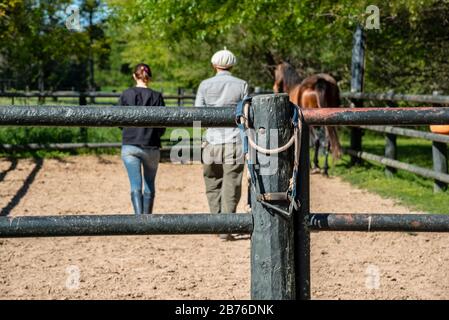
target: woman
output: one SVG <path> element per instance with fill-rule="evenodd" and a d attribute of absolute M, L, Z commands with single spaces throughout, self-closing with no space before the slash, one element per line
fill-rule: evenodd
<path fill-rule="evenodd" d="M 131 187 L 131 199 L 135 214 L 152 214 L 155 193 L 155 179 L 160 157 L 160 138 L 166 129 L 156 128 L 122 128 L 122 143 L 121 156 L 128 173 Z M 152 76 L 150 67 L 142 63 L 136 66 L 133 75 L 136 85 L 124 91 L 120 97 L 119 102 L 119 106 L 166 106 L 161 93 L 151 90 L 148 86 Z M 144 188 L 142 195 L 142 179 Z"/>

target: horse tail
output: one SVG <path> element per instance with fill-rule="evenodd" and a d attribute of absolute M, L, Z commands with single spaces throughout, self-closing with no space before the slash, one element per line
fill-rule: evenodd
<path fill-rule="evenodd" d="M 317 97 L 318 107 L 320 108 L 335 107 L 339 106 L 339 98 L 339 94 L 337 94 L 338 99 L 333 99 L 334 94 L 333 93 L 334 88 L 333 88 L 331 83 L 321 78 L 316 81 L 315 90 L 317 93 Z M 332 156 L 336 159 L 341 158 L 342 154 L 342 149 L 338 137 L 337 131 L 335 127 L 325 126 L 326 130 L 330 143 L 331 150 Z M 332 105 L 329 105 L 327 97 L 332 98 L 329 100 L 337 100 L 335 101 L 330 101 Z M 337 105 L 333 106 L 332 103 L 338 103 Z"/>
<path fill-rule="evenodd" d="M 318 107 L 320 108 L 324 108 L 328 107 L 326 96 L 329 89 L 329 87 L 327 81 L 321 78 L 319 78 L 316 83 L 314 87 L 314 88 L 317 93 L 317 98 Z"/>
<path fill-rule="evenodd" d="M 331 147 L 331 151 L 332 155 L 335 159 L 340 159 L 342 155 L 342 149 L 339 140 L 336 128 L 327 126 L 326 129 L 329 139 Z"/>

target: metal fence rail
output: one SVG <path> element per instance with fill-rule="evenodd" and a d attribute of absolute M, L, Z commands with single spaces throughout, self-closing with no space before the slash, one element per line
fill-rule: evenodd
<path fill-rule="evenodd" d="M 42 98 L 77 98 L 81 97 L 94 98 L 116 98 L 120 97 L 121 93 L 119 92 L 97 92 L 93 91 L 89 92 L 65 91 L 42 92 L 36 91 L 32 91 L 26 92 L 0 92 L 0 97 L 15 98 L 31 98 L 35 97 Z M 191 100 L 195 99 L 195 95 L 188 95 L 185 94 L 181 95 L 164 95 L 164 99 L 187 99 Z"/>
<path fill-rule="evenodd" d="M 351 156 L 355 156 L 361 159 L 365 160 L 369 160 L 377 162 L 386 166 L 410 172 L 423 177 L 432 179 L 440 181 L 445 183 L 449 183 L 449 174 L 447 174 L 413 165 L 403 162 L 385 157 L 380 156 L 362 151 L 358 151 L 350 149 L 345 149 L 345 152 Z"/>
<path fill-rule="evenodd" d="M 174 214 L 132 215 L 76 215 L 54 216 L 32 216 L 0 217 L 0 238 L 31 237 L 60 237 L 83 236 L 146 235 L 216 234 L 225 233 L 251 234 L 253 230 L 253 219 L 251 214 L 240 213 L 236 214 Z M 308 225 L 310 231 L 370 231 L 375 232 L 379 231 L 400 232 L 449 232 L 449 216 L 445 215 L 413 214 L 338 214 L 310 213 Z"/>
<path fill-rule="evenodd" d="M 104 107 L 92 106 L 0 106 L 0 125 L 23 126 L 64 126 L 107 127 L 115 126 L 138 127 L 183 127 L 192 125 L 195 120 L 205 127 L 235 127 L 235 107 L 192 107 L 184 108 L 128 106 L 119 108 L 115 106 L 108 106 Z M 302 111 L 305 122 L 309 125 L 329 125 L 333 126 L 340 125 L 352 126 L 369 125 L 392 125 L 400 123 L 404 125 L 421 125 L 449 123 L 449 108 L 439 108 L 423 107 L 421 108 L 396 108 L 392 109 L 380 108 L 345 108 L 307 109 Z"/>
<path fill-rule="evenodd" d="M 110 105 L 111 102 L 100 101 L 96 98 L 106 98 L 113 99 L 117 101 L 121 94 L 120 92 L 100 92 L 94 91 L 88 92 L 66 91 L 52 91 L 54 92 L 46 91 L 23 91 L 19 92 L 0 92 L 0 98 L 10 98 L 13 105 L 15 104 L 15 99 L 24 99 L 26 104 L 28 98 L 38 98 L 39 104 L 45 104 L 46 98 L 51 98 L 53 102 L 57 102 L 59 98 L 77 98 L 79 105 L 86 105 L 89 98 L 90 103 L 97 105 Z M 185 89 L 178 88 L 178 95 L 163 95 L 165 101 L 177 101 L 177 105 L 187 105 L 192 103 L 195 99 L 195 95 L 191 94 L 185 94 Z"/>
<path fill-rule="evenodd" d="M 431 95 L 418 95 L 410 94 L 388 93 L 376 93 L 354 92 L 345 92 L 341 93 L 341 97 L 356 100 L 361 100 L 384 101 L 404 101 L 417 103 L 440 104 L 449 104 L 449 96 Z"/>
<path fill-rule="evenodd" d="M 360 128 L 378 132 L 399 135 L 408 137 L 425 139 L 425 140 L 438 142 L 445 143 L 449 143 L 449 136 L 447 135 L 440 134 L 429 132 L 411 129 L 388 126 L 360 126 Z"/>
<path fill-rule="evenodd" d="M 33 143 L 22 145 L 4 144 L 0 145 L 0 151 L 17 151 L 40 150 L 69 150 L 85 148 L 114 148 L 121 147 L 122 144 L 119 142 L 113 142 L 109 143 L 105 142 L 99 143 Z"/>
<path fill-rule="evenodd" d="M 194 121 L 199 121 L 203 126 L 222 127 L 235 126 L 234 113 L 234 108 L 230 107 L 197 108 L 191 107 L 185 108 L 129 106 L 125 107 L 107 106 L 104 107 L 94 106 L 0 106 L 0 125 L 25 126 L 53 126 L 114 127 L 180 127 L 191 126 Z"/>
<path fill-rule="evenodd" d="M 35 143 L 20 145 L 4 144 L 0 145 L 0 151 L 16 151 L 39 150 L 71 150 L 85 148 L 120 148 L 123 144 L 120 142 L 100 142 L 98 143 L 53 143 L 43 144 Z M 172 149 L 172 147 L 181 148 L 199 148 L 201 145 L 198 143 L 194 144 L 176 144 L 168 146 L 163 146 L 159 149 L 162 151 L 168 151 Z"/>
<path fill-rule="evenodd" d="M 361 100 L 384 101 L 388 102 L 393 101 L 404 101 L 418 103 L 441 104 L 449 104 L 449 96 L 437 95 L 419 95 L 415 94 L 387 93 L 376 93 L 354 92 L 343 92 L 340 97 L 353 100 Z M 93 91 L 89 92 L 67 91 L 46 91 L 42 92 L 36 91 L 19 91 L 15 92 L 0 92 L 0 97 L 15 98 L 31 98 L 35 97 L 44 98 L 77 98 L 81 97 L 92 98 L 118 98 L 121 93 L 119 92 L 109 92 Z M 195 100 L 195 94 L 179 94 L 177 95 L 164 95 L 164 99 L 180 99 Z M 255 94 L 268 94 L 273 92 L 267 91 L 257 92 Z"/>
<path fill-rule="evenodd" d="M 328 231 L 362 231 L 366 232 L 385 231 L 416 232 L 449 232 L 449 215 L 413 214 L 311 214 L 309 225 L 311 230 Z"/>
<path fill-rule="evenodd" d="M 0 238 L 13 237 L 19 237 L 94 236 L 131 235 L 207 234 L 235 233 L 242 234 L 248 234 L 252 232 L 252 216 L 248 214 L 157 214 L 153 215 L 82 215 L 48 216 L 0 217 Z"/>
<path fill-rule="evenodd" d="M 378 125 L 395 125 L 399 124 L 407 126 L 416 125 L 441 124 L 449 123 L 448 118 L 449 112 L 449 108 L 442 108 L 422 107 L 410 108 L 332 108 L 310 109 L 303 109 L 303 114 L 305 122 L 310 125 L 343 126 Z"/>

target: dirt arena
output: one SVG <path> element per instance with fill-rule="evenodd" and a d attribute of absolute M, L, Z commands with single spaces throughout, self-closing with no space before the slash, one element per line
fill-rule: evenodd
<path fill-rule="evenodd" d="M 214 235 L 195 236 L 147 236 L 56 238 L 0 239 L 0 299 L 250 299 L 250 242 L 248 236 L 233 242 L 224 242 Z M 321 232 L 312 234 L 312 299 L 449 299 L 449 279 L 447 275 L 449 262 L 449 235 L 442 234 Z M 19 216 L 26 215 L 109 214 L 132 213 L 126 173 L 118 156 L 81 156 L 58 159 L 32 160 L 18 160 L 0 159 L 0 201 L 1 215 Z M 162 163 L 157 178 L 157 199 L 155 205 L 155 213 L 183 213 L 208 212 L 200 165 L 179 165 Z M 311 180 L 311 207 L 314 212 L 350 212 L 405 213 L 410 210 L 387 199 L 356 189 L 336 178 L 327 179 L 315 174 Z M 74 270 L 79 271 L 79 284 L 73 285 L 72 279 Z M 372 270 L 379 273 L 378 282 L 373 282 Z M 241 201 L 238 212 L 243 212 L 244 205 Z"/>

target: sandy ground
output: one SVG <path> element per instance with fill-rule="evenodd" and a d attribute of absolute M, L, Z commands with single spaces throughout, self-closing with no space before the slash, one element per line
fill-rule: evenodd
<path fill-rule="evenodd" d="M 150 236 L 0 239 L 0 299 L 226 299 L 249 299 L 250 281 L 250 243 L 248 237 L 232 242 L 224 242 L 212 235 L 195 236 Z M 321 232 L 312 234 L 312 299 L 449 299 L 449 278 L 447 272 L 449 257 L 449 235 L 441 234 Z M 126 173 L 118 156 L 84 156 L 47 160 L 18 160 L 0 159 L 0 214 L 13 216 L 28 215 L 106 214 L 132 213 Z M 155 213 L 181 213 L 208 212 L 200 166 L 162 163 L 157 178 L 158 191 L 155 206 Z M 311 207 L 314 212 L 351 212 L 406 213 L 410 211 L 392 201 L 354 188 L 338 179 L 313 175 L 311 181 Z M 240 201 L 239 212 L 243 212 L 244 202 Z"/>

